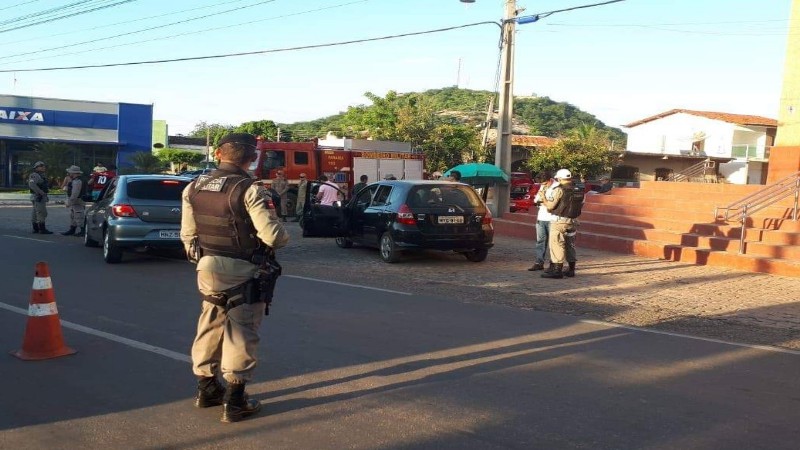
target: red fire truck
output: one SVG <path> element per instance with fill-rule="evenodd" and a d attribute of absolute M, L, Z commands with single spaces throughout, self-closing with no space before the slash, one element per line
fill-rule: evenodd
<path fill-rule="evenodd" d="M 272 142 L 260 139 L 257 146 L 258 158 L 251 166 L 249 172 L 268 186 L 274 178 L 277 171 L 282 169 L 290 186 L 287 198 L 287 211 L 290 216 L 294 214 L 300 173 L 305 173 L 308 180 L 314 180 L 325 174 L 330 181 L 334 182 L 345 192 L 349 192 L 351 187 L 360 179 L 361 175 L 367 175 L 370 183 L 391 174 L 398 179 L 423 179 L 424 158 L 423 154 L 411 151 L 410 146 L 389 146 L 387 142 L 344 139 L 342 148 L 320 146 L 317 139 L 306 142 Z"/>

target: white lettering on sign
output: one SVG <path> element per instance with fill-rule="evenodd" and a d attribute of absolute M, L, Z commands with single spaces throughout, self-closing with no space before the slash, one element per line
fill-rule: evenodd
<path fill-rule="evenodd" d="M 227 177 L 214 178 L 210 176 L 202 175 L 204 176 L 200 176 L 196 182 L 196 186 L 199 186 L 198 189 L 204 191 L 220 192 L 222 190 L 225 183 L 227 179 Z"/>
<path fill-rule="evenodd" d="M 40 122 L 44 122 L 43 113 L 39 112 L 24 111 L 6 110 L 0 109 L 0 119 L 10 120 L 31 121 Z"/>

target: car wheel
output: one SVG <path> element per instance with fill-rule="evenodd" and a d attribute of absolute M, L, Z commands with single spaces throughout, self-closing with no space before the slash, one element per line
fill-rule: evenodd
<path fill-rule="evenodd" d="M 103 257 L 105 261 L 110 264 L 114 264 L 120 262 L 122 258 L 122 250 L 118 247 L 114 246 L 110 239 L 110 234 L 105 231 L 103 241 Z"/>
<path fill-rule="evenodd" d="M 353 241 L 349 239 L 342 237 L 337 237 L 335 240 L 337 245 L 341 248 L 349 248 L 353 247 Z"/>
<path fill-rule="evenodd" d="M 389 232 L 385 232 L 381 237 L 380 242 L 380 253 L 381 259 L 385 262 L 389 263 L 393 263 L 398 261 L 400 257 L 400 253 L 396 245 L 394 240 Z"/>
<path fill-rule="evenodd" d="M 464 253 L 465 257 L 472 262 L 482 262 L 487 258 L 488 254 L 488 249 L 475 249 L 475 250 Z"/>
<path fill-rule="evenodd" d="M 84 245 L 87 247 L 98 247 L 99 243 L 90 237 L 89 234 L 88 220 L 86 218 L 84 221 Z"/>

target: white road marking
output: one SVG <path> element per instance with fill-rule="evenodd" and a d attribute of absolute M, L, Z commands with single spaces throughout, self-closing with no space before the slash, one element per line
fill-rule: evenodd
<path fill-rule="evenodd" d="M 119 336 L 70 322 L 61 320 L 61 325 L 65 328 L 67 328 L 113 341 L 134 348 L 161 355 L 182 362 L 191 363 L 190 356 L 159 347 Z M 0 308 L 23 315 L 28 315 L 28 310 L 20 308 L 0 302 Z"/>
<path fill-rule="evenodd" d="M 590 324 L 614 328 L 619 328 L 633 331 L 637 331 L 646 333 L 657 334 L 687 339 L 697 340 L 720 344 L 761 350 L 796 355 L 800 355 L 800 351 L 796 350 L 788 349 L 766 345 L 758 345 L 735 342 L 689 335 L 678 333 L 651 329 L 624 325 L 603 321 L 586 319 L 579 322 Z"/>
<path fill-rule="evenodd" d="M 411 293 L 379 288 L 361 285 L 338 282 L 326 280 L 307 277 L 298 276 L 294 275 L 285 275 L 285 277 L 290 278 L 313 281 L 343 286 L 372 290 L 403 295 L 414 295 Z"/>
<path fill-rule="evenodd" d="M 49 243 L 53 243 L 53 241 L 44 240 L 18 236 L 10 235 L 2 235 L 5 237 L 16 239 L 26 240 L 38 242 Z"/>

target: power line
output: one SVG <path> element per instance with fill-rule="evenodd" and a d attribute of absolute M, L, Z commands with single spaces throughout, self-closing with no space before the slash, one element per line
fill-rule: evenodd
<path fill-rule="evenodd" d="M 430 30 L 377 37 L 329 43 L 308 45 L 256 51 L 203 56 L 156 60 L 90 65 L 21 69 L 8 69 L 0 70 L 0 73 L 21 72 L 32 72 L 66 70 L 98 68 L 156 64 L 225 58 L 254 55 L 295 51 L 331 47 L 377 41 L 394 39 L 413 36 L 425 35 L 484 25 L 491 24 L 501 27 L 500 23 L 492 21 L 483 21 L 474 23 Z"/>
<path fill-rule="evenodd" d="M 194 21 L 208 18 L 257 6 L 276 1 L 277 0 L 264 0 L 252 4 L 195 17 L 190 18 L 179 21 L 132 31 L 124 33 L 94 39 L 47 49 L 26 52 L 0 57 L 2 59 L 57 50 L 96 42 L 99 40 L 106 40 L 145 32 Z M 127 1 L 136 1 L 134 0 L 124 0 Z"/>
<path fill-rule="evenodd" d="M 357 0 L 346 3 L 324 7 L 277 16 L 229 25 L 192 31 L 176 34 L 114 45 L 102 47 L 96 47 L 84 50 L 73 52 L 14 61 L 7 63 L 20 63 L 60 57 L 96 51 L 122 47 L 132 45 L 168 39 L 201 33 L 205 33 L 222 29 L 239 26 L 248 25 L 255 23 L 312 13 L 347 6 L 354 4 L 367 2 L 372 0 Z M 49 50 L 42 50 L 35 52 L 31 52 L 14 55 L 9 55 L 8 58 L 33 53 L 37 53 Z M 1 60 L 7 57 L 0 57 Z"/>
<path fill-rule="evenodd" d="M 8 9 L 17 8 L 21 6 L 23 6 L 27 4 L 34 3 L 41 0 L 28 0 L 30 1 L 19 3 L 15 3 L 14 5 L 6 7 L 0 8 L 0 11 L 6 10 Z"/>
<path fill-rule="evenodd" d="M 536 21 L 540 19 L 545 18 L 558 13 L 572 11 L 580 9 L 590 8 L 608 5 L 625 1 L 626 0 L 610 0 L 604 2 L 582 5 L 563 9 L 544 12 L 530 15 L 520 16 L 513 19 L 507 19 L 511 20 L 532 19 L 532 21 Z"/>
<path fill-rule="evenodd" d="M 32 23 L 20 25 L 13 28 L 0 30 L 0 33 L 3 33 L 16 30 L 30 27 L 63 19 L 93 12 L 136 1 L 138 0 L 121 0 L 113 3 L 97 6 L 93 8 L 74 12 L 72 13 L 38 21 Z"/>

